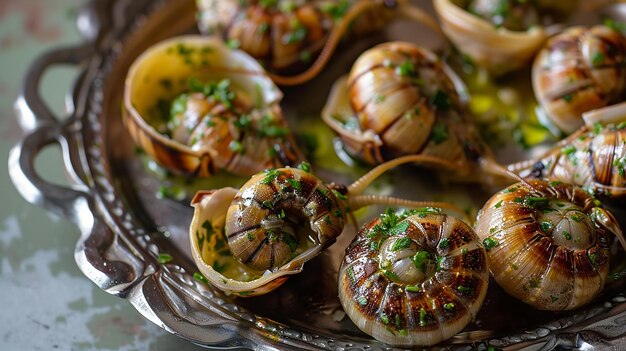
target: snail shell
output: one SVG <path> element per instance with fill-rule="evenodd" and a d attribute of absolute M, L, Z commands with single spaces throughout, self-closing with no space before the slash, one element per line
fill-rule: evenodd
<path fill-rule="evenodd" d="M 409 43 L 401 42 L 392 42 L 379 45 L 365 52 L 356 60 L 347 79 L 343 78 L 336 82 L 322 113 L 325 121 L 340 137 L 348 154 L 374 165 L 403 155 L 418 154 L 450 161 L 460 173 L 468 173 L 469 164 L 480 155 L 487 153 L 475 127 L 466 120 L 466 89 L 455 73 L 432 52 Z"/>
<path fill-rule="evenodd" d="M 609 199 L 616 199 L 623 198 L 626 194 L 626 179 L 625 175 L 626 163 L 626 118 L 623 123 L 604 125 L 597 124 L 594 128 L 585 128 L 557 145 L 536 160 L 524 161 L 508 166 L 508 169 L 518 174 L 524 178 L 551 178 L 583 187 L 587 191 L 597 196 Z"/>
<path fill-rule="evenodd" d="M 307 251 L 272 272 L 260 272 L 252 270 L 235 259 L 228 250 L 224 228 L 228 209 L 237 194 L 237 189 L 231 188 L 222 188 L 222 189 L 198 192 L 192 201 L 192 206 L 195 208 L 189 234 L 192 257 L 201 273 L 199 277 L 202 282 L 207 281 L 227 294 L 232 294 L 242 297 L 249 297 L 269 293 L 284 283 L 289 276 L 300 272 L 304 263 L 316 255 L 319 251 L 315 248 Z"/>
<path fill-rule="evenodd" d="M 210 176 L 220 168 L 236 174 L 249 175 L 270 167 L 278 167 L 299 162 L 302 158 L 284 119 L 279 105 L 282 94 L 257 62 L 242 51 L 230 50 L 220 39 L 197 36 L 182 36 L 169 39 L 150 47 L 133 63 L 126 78 L 124 96 L 124 123 L 135 143 L 160 164 L 175 173 L 196 176 Z M 190 81 L 215 83 L 218 90 L 228 95 L 228 102 L 206 96 L 200 92 L 188 92 Z M 285 131 L 277 135 L 268 135 L 260 126 L 269 126 L 274 130 Z M 180 102 L 179 111 L 171 116 L 168 101 L 173 101 L 171 111 Z M 243 118 L 248 122 L 245 128 L 240 125 Z M 162 104 L 167 111 L 163 114 Z"/>
<path fill-rule="evenodd" d="M 486 253 L 473 229 L 454 217 L 446 215 L 432 209 L 425 209 L 420 211 L 398 216 L 390 212 L 365 225 L 347 249 L 339 273 L 339 298 L 346 313 L 359 328 L 376 339 L 392 345 L 405 346 L 428 346 L 449 338 L 461 331 L 477 313 L 485 298 L 489 278 Z M 394 217 L 398 220 L 390 223 L 389 219 Z"/>
<path fill-rule="evenodd" d="M 332 190 L 322 183 L 320 179 L 307 172 L 293 168 L 282 168 L 269 170 L 254 176 L 240 189 L 228 209 L 225 231 L 232 254 L 249 267 L 260 271 L 277 269 L 291 258 L 312 247 L 321 250 L 332 244 L 343 229 L 346 215 Z"/>
<path fill-rule="evenodd" d="M 528 182 L 533 189 L 529 190 L 525 185 L 518 183 L 494 195 L 479 212 L 476 224 L 476 230 L 488 252 L 490 270 L 497 283 L 510 295 L 538 309 L 545 310 L 569 310 L 585 305 L 598 295 L 605 283 L 609 266 L 609 234 L 621 235 L 618 223 L 610 213 L 600 208 L 600 203 L 583 190 L 572 185 L 556 181 L 533 180 Z"/>
<path fill-rule="evenodd" d="M 546 31 L 540 26 L 535 26 L 525 31 L 517 31 L 509 30 L 503 27 L 498 28 L 492 23 L 467 11 L 457 3 L 461 1 L 449 0 L 434 0 L 433 3 L 437 14 L 442 24 L 443 31 L 456 47 L 465 55 L 472 59 L 475 64 L 486 69 L 492 74 L 499 75 L 522 67 L 529 63 L 547 37 Z"/>
<path fill-rule="evenodd" d="M 624 99 L 626 91 L 626 39 L 621 33 L 606 26 L 595 26 L 591 28 L 574 27 L 550 39 L 537 56 L 533 64 L 532 77 L 534 92 L 547 117 L 559 128 L 568 135 L 583 125 L 582 115 L 584 112 L 612 104 Z"/>
<path fill-rule="evenodd" d="M 314 1 L 276 1 L 272 3 L 260 1 L 216 0 L 199 0 L 198 4 L 199 14 L 199 25 L 201 32 L 208 34 L 221 34 L 225 40 L 237 42 L 240 48 L 262 62 L 270 71 L 279 72 L 293 70 L 294 66 L 306 66 L 315 58 L 325 44 L 329 33 L 355 3 L 368 0 L 351 0 L 343 2 L 322 0 Z M 383 8 L 382 4 L 375 10 L 364 11 L 354 22 L 351 27 L 351 33 L 362 34 L 382 27 L 391 17 L 392 12 Z"/>

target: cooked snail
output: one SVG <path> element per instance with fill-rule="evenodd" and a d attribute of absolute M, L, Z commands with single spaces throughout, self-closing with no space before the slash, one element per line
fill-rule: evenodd
<path fill-rule="evenodd" d="M 489 278 L 486 253 L 473 229 L 460 220 L 431 208 L 397 214 L 390 211 L 364 226 L 347 249 L 339 273 L 339 298 L 346 313 L 359 328 L 376 339 L 392 345 L 403 346 L 429 346 L 451 337 L 463 329 L 473 318 L 481 307 L 487 291 Z"/>
<path fill-rule="evenodd" d="M 275 82 L 282 85 L 294 85 L 303 83 L 313 78 L 327 63 L 339 42 L 346 32 L 359 35 L 379 29 L 400 14 L 425 24 L 436 31 L 440 30 L 435 20 L 420 9 L 409 4 L 407 0 L 341 0 L 337 1 L 323 0 L 275 0 L 269 1 L 243 0 L 198 0 L 200 31 L 209 34 L 219 34 L 227 40 L 235 43 L 254 57 L 262 61 L 265 67 L 270 71 Z"/>
<path fill-rule="evenodd" d="M 124 96 L 124 122 L 133 140 L 161 165 L 175 173 L 197 176 L 209 176 L 221 169 L 240 175 L 250 175 L 269 167 L 279 167 L 300 162 L 302 158 L 284 119 L 279 105 L 282 94 L 256 61 L 242 51 L 229 49 L 221 40 L 197 36 L 183 36 L 170 39 L 151 47 L 134 62 L 126 78 Z"/>
<path fill-rule="evenodd" d="M 492 164 L 490 152 L 481 140 L 474 125 L 467 120 L 467 93 L 464 85 L 454 72 L 433 53 L 427 50 L 406 42 L 392 42 L 379 45 L 363 53 L 354 64 L 349 75 L 338 80 L 333 87 L 327 103 L 322 112 L 323 121 L 339 135 L 347 153 L 370 164 L 378 164 L 402 155 L 423 155 L 421 162 L 453 170 L 454 174 L 467 179 L 479 172 L 472 172 L 480 162 L 484 165 Z M 490 167 L 483 168 L 491 172 Z"/>
<path fill-rule="evenodd" d="M 591 28 L 578 27 L 571 28 L 561 34 L 551 38 L 537 56 L 533 65 L 532 78 L 535 95 L 543 110 L 539 110 L 545 119 L 551 121 L 564 132 L 570 134 L 583 125 L 581 116 L 583 112 L 620 102 L 626 97 L 626 38 L 618 31 L 606 26 L 595 26 Z"/>
<path fill-rule="evenodd" d="M 476 230 L 488 252 L 489 268 L 497 283 L 510 295 L 538 309 L 545 310 L 569 310 L 585 305 L 598 295 L 604 285 L 609 267 L 609 247 L 613 234 L 625 248 L 626 241 L 616 219 L 596 200 L 582 189 L 560 181 L 533 180 L 513 185 L 493 196 L 478 213 Z"/>
<path fill-rule="evenodd" d="M 542 25 L 542 18 L 547 9 L 552 9 L 551 5 L 544 2 L 508 0 L 434 0 L 433 3 L 444 32 L 450 40 L 462 53 L 470 58 L 476 65 L 485 69 L 496 76 L 522 67 L 530 63 L 534 55 L 547 38 L 547 31 Z"/>
<path fill-rule="evenodd" d="M 326 184 L 309 172 L 295 168 L 283 168 L 267 170 L 254 176 L 238 190 L 228 188 L 215 191 L 202 191 L 197 193 L 192 202 L 195 209 L 194 218 L 190 227 L 190 238 L 194 259 L 199 269 L 213 285 L 221 290 L 241 296 L 252 296 L 266 293 L 276 288 L 290 275 L 300 272 L 304 263 L 314 257 L 334 242 L 343 230 L 348 213 L 368 205 L 377 204 L 410 207 L 435 206 L 450 209 L 462 213 L 456 206 L 446 203 L 413 201 L 377 195 L 362 195 L 365 188 L 378 177 L 392 167 L 413 161 L 412 155 L 377 166 L 350 186 Z M 217 239 L 213 241 L 204 240 L 208 235 L 208 226 Z M 230 266 L 228 275 L 223 275 L 216 267 Z"/>
<path fill-rule="evenodd" d="M 554 146 L 551 150 L 534 160 L 524 161 L 507 166 L 509 170 L 525 178 L 541 178 L 546 177 L 577 185 L 596 196 L 609 199 L 623 198 L 626 194 L 626 102 L 612 106 L 587 112 L 584 116 L 586 125 L 578 131 Z"/>

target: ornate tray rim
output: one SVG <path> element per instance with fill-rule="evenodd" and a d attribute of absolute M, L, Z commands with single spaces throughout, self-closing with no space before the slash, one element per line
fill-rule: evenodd
<path fill-rule="evenodd" d="M 328 336 L 310 334 L 256 315 L 224 299 L 222 295 L 199 283 L 183 268 L 174 264 L 159 265 L 157 261 L 159 248 L 150 235 L 129 212 L 124 211 L 124 205 L 115 193 L 116 188 L 102 159 L 101 113 L 107 75 L 121 50 L 123 41 L 140 27 L 147 18 L 166 6 L 172 6 L 173 1 L 91 0 L 79 14 L 77 21 L 79 29 L 85 40 L 83 44 L 73 47 L 55 49 L 44 54 L 34 61 L 24 78 L 16 105 L 18 120 L 26 135 L 11 151 L 9 158 L 9 172 L 15 187 L 27 201 L 69 219 L 80 229 L 81 235 L 75 249 L 76 262 L 85 275 L 106 292 L 126 299 L 147 319 L 171 333 L 205 347 L 220 349 L 323 349 L 327 350 L 368 349 L 393 349 L 383 344 L 374 347 L 349 340 L 336 340 Z M 436 347 L 446 349 L 487 349 L 491 347 L 514 349 L 534 349 L 573 348 L 585 345 L 600 348 L 625 344 L 623 336 L 626 331 L 626 297 L 621 293 L 586 308 L 573 315 L 562 317 L 545 325 L 496 339 L 488 339 L 472 344 L 443 344 Z M 71 64 L 81 68 L 76 80 L 68 94 L 71 108 L 67 118 L 61 119 L 55 116 L 40 98 L 38 88 L 42 77 L 49 68 L 62 64 Z M 46 182 L 35 172 L 34 161 L 41 148 L 54 143 L 60 145 L 71 187 L 64 187 Z"/>

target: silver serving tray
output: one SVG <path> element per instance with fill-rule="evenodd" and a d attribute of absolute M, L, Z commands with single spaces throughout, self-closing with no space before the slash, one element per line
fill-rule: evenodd
<path fill-rule="evenodd" d="M 120 111 L 123 80 L 130 63 L 151 44 L 173 35 L 194 31 L 194 0 L 92 0 L 78 16 L 79 29 L 85 39 L 82 45 L 49 51 L 34 61 L 24 79 L 17 103 L 18 119 L 26 135 L 12 150 L 9 159 L 10 176 L 17 189 L 26 200 L 68 219 L 77 225 L 81 233 L 75 249 L 75 260 L 85 275 L 106 292 L 128 300 L 143 316 L 164 329 L 196 344 L 217 349 L 289 350 L 310 349 L 337 350 L 386 350 L 391 349 L 360 332 L 342 312 L 337 296 L 337 268 L 353 231 L 347 233 L 329 250 L 306 265 L 304 271 L 271 294 L 250 299 L 232 298 L 194 280 L 193 273 L 197 271 L 190 256 L 187 235 L 193 209 L 186 203 L 167 199 L 154 201 L 160 180 L 145 168 L 122 124 Z M 620 347 L 626 346 L 626 315 L 625 278 L 608 284 L 596 302 L 582 309 L 566 313 L 532 311 L 508 297 L 492 283 L 486 303 L 475 321 L 460 334 L 435 349 L 486 349 L 490 347 L 531 350 Z M 387 33 L 359 41 L 338 53 L 321 76 L 305 86 L 286 90 L 285 110 L 293 125 L 305 122 L 292 116 L 318 114 L 332 82 L 347 70 L 358 53 L 374 43 L 388 38 L 405 39 L 393 25 Z M 42 77 L 49 69 L 59 65 L 74 65 L 81 71 L 68 95 L 69 113 L 63 118 L 54 115 L 38 94 Z M 42 149 L 52 143 L 61 146 L 70 187 L 50 184 L 35 171 L 34 161 Z M 444 191 L 464 191 L 463 186 L 444 187 L 430 172 L 422 172 L 409 181 L 399 171 L 393 180 L 395 189 L 412 190 L 422 198 Z M 157 262 L 158 252 L 168 252 L 174 256 L 173 262 L 163 265 Z M 347 180 L 345 174 L 329 171 L 323 176 Z M 474 195 L 473 201 L 479 206 L 489 194 Z M 624 6 L 613 11 L 624 18 Z"/>

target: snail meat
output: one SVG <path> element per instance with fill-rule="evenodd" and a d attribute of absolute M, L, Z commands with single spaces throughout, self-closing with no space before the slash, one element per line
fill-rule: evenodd
<path fill-rule="evenodd" d="M 397 214 L 389 210 L 362 228 L 348 248 L 339 272 L 339 298 L 346 313 L 359 328 L 376 339 L 391 345 L 404 346 L 429 346 L 450 338 L 464 328 L 478 312 L 486 295 L 489 278 L 486 253 L 473 229 L 461 221 L 434 208 L 426 208 Z"/>
<path fill-rule="evenodd" d="M 266 74 L 258 62 L 242 51 L 230 49 L 219 39 L 196 36 L 183 36 L 166 40 L 148 49 L 133 64 L 126 78 L 124 96 L 124 123 L 135 143 L 160 164 L 175 173 L 191 176 L 209 177 L 219 169 L 241 175 L 250 175 L 267 168 L 291 165 L 303 160 L 279 107 L 282 94 Z"/>
<path fill-rule="evenodd" d="M 601 207 L 601 203 L 582 189 L 560 181 L 533 180 L 515 184 L 494 195 L 479 212 L 475 226 L 476 231 L 488 252 L 489 268 L 496 282 L 510 295 L 538 309 L 556 311 L 578 308 L 588 303 L 597 296 L 604 286 L 609 268 L 609 246 L 614 235 L 625 248 L 626 244 L 618 222 L 611 213 Z"/>
<path fill-rule="evenodd" d="M 440 29 L 435 20 L 419 8 L 411 5 L 407 0 L 390 1 L 376 0 L 274 0 L 270 1 L 244 0 L 198 0 L 199 17 L 199 27 L 202 33 L 213 35 L 218 34 L 262 62 L 270 71 L 275 82 L 282 85 L 294 85 L 303 83 L 313 78 L 326 65 L 339 42 L 346 33 L 361 35 L 380 29 L 399 15 L 415 20 L 428 26 L 439 34 Z"/>
<path fill-rule="evenodd" d="M 402 42 L 389 42 L 377 46 L 364 52 L 353 65 L 349 75 L 338 80 L 333 87 L 327 103 L 322 112 L 323 121 L 340 136 L 345 151 L 352 156 L 371 164 L 377 164 L 404 155 L 418 155 L 423 157 L 419 162 L 449 170 L 466 180 L 470 179 L 479 163 L 483 166 L 494 163 L 490 152 L 479 136 L 477 129 L 467 118 L 467 94 L 465 86 L 455 73 L 433 53 L 410 43 Z M 492 171 L 488 166 L 483 170 Z"/>

